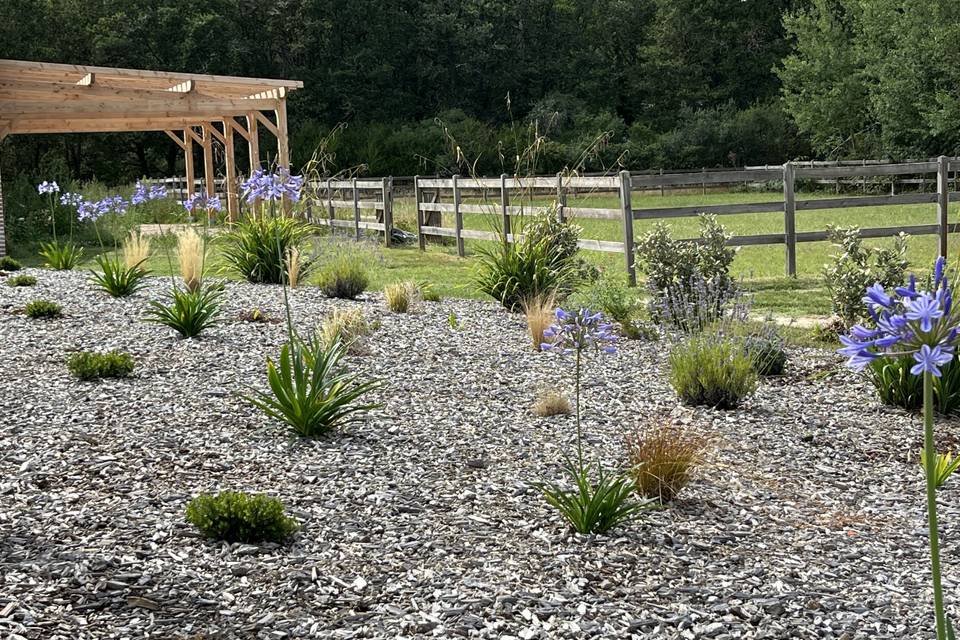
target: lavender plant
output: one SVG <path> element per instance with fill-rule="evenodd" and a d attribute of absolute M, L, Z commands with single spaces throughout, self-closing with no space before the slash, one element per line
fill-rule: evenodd
<path fill-rule="evenodd" d="M 592 465 L 584 460 L 582 441 L 581 369 L 584 355 L 591 353 L 615 353 L 616 336 L 612 332 L 612 325 L 604 322 L 601 314 L 582 308 L 573 314 L 560 309 L 556 310 L 556 323 L 543 333 L 547 340 L 540 349 L 566 355 L 574 354 L 576 449 L 576 462 L 566 457 L 564 467 L 565 474 L 575 487 L 573 491 L 552 483 L 538 485 L 548 503 L 559 510 L 577 532 L 584 533 L 603 533 L 615 526 L 634 518 L 648 504 L 633 502 L 634 481 L 627 475 L 606 473 L 598 466 L 596 483 L 590 480 Z"/>
<path fill-rule="evenodd" d="M 907 286 L 896 287 L 891 296 L 879 282 L 870 286 L 862 299 L 873 322 L 874 329 L 859 324 L 852 327 L 849 334 L 840 337 L 843 347 L 837 351 L 848 357 L 848 366 L 857 371 L 882 358 L 912 357 L 914 363 L 909 373 L 923 378 L 924 445 L 922 457 L 926 479 L 927 514 L 934 598 L 934 610 L 938 640 L 952 640 L 954 633 L 950 622 L 945 613 L 940 564 L 936 489 L 947 479 L 943 470 L 955 468 L 946 457 L 937 453 L 934 438 L 934 379 L 941 377 L 943 367 L 952 362 L 960 336 L 960 310 L 952 306 L 952 290 L 945 273 L 945 259 L 941 256 L 935 264 L 932 286 L 927 290 L 918 290 L 915 276 L 911 275 Z"/>

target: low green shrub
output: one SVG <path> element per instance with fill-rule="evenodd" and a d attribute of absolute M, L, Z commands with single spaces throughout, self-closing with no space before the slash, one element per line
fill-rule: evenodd
<path fill-rule="evenodd" d="M 0 259 L 0 271 L 19 271 L 22 267 L 21 263 L 9 256 L 2 256 Z"/>
<path fill-rule="evenodd" d="M 26 274 L 21 274 L 10 277 L 6 280 L 6 284 L 11 287 L 24 287 L 36 285 L 37 281 L 36 277 Z"/>
<path fill-rule="evenodd" d="M 312 232 L 310 225 L 291 217 L 264 216 L 256 219 L 246 219 L 236 224 L 232 231 L 223 236 L 221 254 L 226 263 L 249 282 L 279 284 L 286 282 L 288 270 L 287 258 L 293 250 L 298 257 L 299 275 L 300 279 L 307 274 L 312 264 L 305 256 L 306 243 Z"/>
<path fill-rule="evenodd" d="M 267 415 L 286 423 L 300 435 L 306 437 L 321 436 L 360 419 L 360 415 L 379 405 L 373 404 L 360 404 L 359 398 L 380 385 L 374 381 L 359 382 L 357 376 L 345 372 L 340 364 L 346 350 L 339 337 L 328 344 L 317 335 L 307 340 L 295 335 L 281 349 L 279 363 L 267 358 L 267 375 L 270 392 L 259 392 L 247 398 Z"/>
<path fill-rule="evenodd" d="M 174 286 L 168 295 L 168 302 L 150 301 L 147 311 L 147 321 L 161 324 L 174 329 L 183 337 L 188 338 L 195 337 L 208 328 L 215 325 L 218 321 L 223 293 L 222 287 L 214 286 L 202 286 L 194 290 L 182 290 Z"/>
<path fill-rule="evenodd" d="M 349 299 L 354 299 L 365 291 L 369 284 L 369 275 L 365 258 L 360 252 L 340 251 L 334 256 L 324 261 L 318 270 L 316 281 L 323 294 L 330 298 Z"/>
<path fill-rule="evenodd" d="M 899 358 L 879 358 L 871 362 L 864 370 L 867 378 L 876 390 L 878 398 L 883 404 L 899 407 L 909 411 L 919 412 L 923 405 L 923 376 L 911 375 L 910 368 L 917 363 L 910 355 Z M 954 360 L 940 367 L 942 376 L 933 378 L 934 409 L 940 414 L 947 415 L 960 413 L 960 361 Z"/>
<path fill-rule="evenodd" d="M 55 241 L 42 244 L 39 255 L 45 259 L 45 266 L 54 270 L 72 270 L 78 265 L 83 255 L 83 248 L 71 242 L 60 243 Z"/>
<path fill-rule="evenodd" d="M 757 373 L 760 377 L 782 375 L 785 371 L 787 356 L 783 339 L 776 332 L 768 335 L 747 336 L 742 340 L 745 351 L 752 361 Z"/>
<path fill-rule="evenodd" d="M 225 491 L 216 495 L 202 494 L 191 500 L 186 509 L 186 520 L 196 526 L 205 537 L 215 540 L 230 542 L 252 543 L 269 542 L 282 543 L 299 529 L 295 519 L 286 516 L 283 504 L 277 499 L 262 495 L 250 495 L 240 492 Z"/>
<path fill-rule="evenodd" d="M 138 263 L 128 267 L 121 257 L 113 255 L 108 256 L 100 255 L 94 258 L 102 271 L 91 271 L 91 282 L 100 289 L 114 297 L 126 297 L 132 295 L 145 286 L 148 273 L 142 266 L 143 262 Z"/>
<path fill-rule="evenodd" d="M 681 401 L 689 405 L 702 405 L 723 409 L 736 408 L 744 398 L 755 392 L 757 377 L 752 358 L 746 354 L 740 341 L 731 339 L 700 334 L 689 338 L 673 346 L 668 357 L 670 382 Z"/>
<path fill-rule="evenodd" d="M 88 352 L 78 352 L 70 355 L 67 362 L 68 369 L 77 378 L 84 381 L 106 378 L 120 378 L 129 376 L 134 368 L 134 360 L 130 354 L 117 351 L 111 351 L 106 353 Z"/>
<path fill-rule="evenodd" d="M 25 305 L 24 312 L 28 317 L 36 319 L 50 319 L 62 316 L 62 308 L 59 304 L 46 300 L 34 300 L 29 302 Z"/>

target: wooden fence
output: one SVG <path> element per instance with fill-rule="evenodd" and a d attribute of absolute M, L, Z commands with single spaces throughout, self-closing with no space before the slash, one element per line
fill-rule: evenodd
<path fill-rule="evenodd" d="M 936 205 L 936 216 L 930 224 L 861 229 L 861 236 L 871 238 L 889 237 L 903 232 L 913 235 L 939 235 L 939 253 L 946 255 L 948 233 L 960 230 L 960 224 L 948 224 L 948 203 L 960 199 L 960 192 L 949 190 L 950 171 L 960 169 L 960 159 L 944 157 L 920 162 L 831 165 L 789 162 L 781 166 L 692 172 L 623 172 L 610 176 L 555 176 L 479 178 L 455 176 L 448 178 L 414 177 L 412 186 L 419 246 L 423 250 L 429 237 L 449 237 L 455 241 L 459 256 L 465 255 L 464 240 L 517 240 L 511 229 L 511 218 L 531 212 L 531 205 L 511 204 L 511 199 L 535 193 L 552 195 L 560 218 L 588 218 L 618 221 L 623 232 L 619 241 L 583 238 L 578 243 L 584 249 L 622 254 L 630 283 L 636 284 L 634 226 L 635 220 L 658 220 L 697 216 L 704 213 L 718 215 L 757 214 L 783 215 L 783 233 L 734 236 L 729 242 L 730 246 L 785 245 L 785 273 L 795 277 L 797 243 L 827 240 L 827 230 L 797 232 L 796 213 L 804 211 L 928 203 Z M 330 180 L 312 184 L 317 195 L 311 205 L 310 216 L 316 223 L 352 229 L 357 240 L 365 229 L 381 232 L 388 247 L 393 236 L 393 210 L 397 187 L 393 178 L 374 179 Z M 631 194 L 638 191 L 717 186 L 753 182 L 781 182 L 783 200 L 736 204 L 643 208 L 632 208 Z M 937 192 L 821 198 L 796 200 L 796 181 L 840 180 L 931 175 Z M 568 193 L 617 193 L 618 208 L 575 207 L 566 205 Z M 496 215 L 503 233 L 465 228 L 463 214 Z M 463 202 L 472 198 L 489 201 L 491 192 L 497 196 L 488 205 Z M 337 218 L 338 209 L 352 212 L 351 220 Z M 453 226 L 440 224 L 444 214 L 453 216 Z M 325 213 L 319 216 L 314 206 Z"/>

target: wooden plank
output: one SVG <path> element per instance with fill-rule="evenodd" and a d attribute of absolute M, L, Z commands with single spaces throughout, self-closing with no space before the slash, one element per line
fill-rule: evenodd
<path fill-rule="evenodd" d="M 796 277 L 796 226 L 795 217 L 796 211 L 794 185 L 795 167 L 790 161 L 783 165 L 784 221 L 784 234 L 786 249 L 786 276 L 791 277 Z"/>
<path fill-rule="evenodd" d="M 487 240 L 494 241 L 499 240 L 499 236 L 494 232 L 471 229 L 461 229 L 461 238 L 481 240 Z"/>
<path fill-rule="evenodd" d="M 185 142 L 178 136 L 170 130 L 165 130 L 164 133 L 174 141 L 178 146 L 181 150 L 185 150 L 186 148 Z"/>
<path fill-rule="evenodd" d="M 620 209 L 596 208 L 572 207 L 566 206 L 565 211 L 567 218 L 583 218 L 620 220 L 622 215 Z"/>
<path fill-rule="evenodd" d="M 452 180 L 446 179 L 424 178 L 426 179 L 421 179 L 421 187 L 436 188 L 452 188 Z"/>
<path fill-rule="evenodd" d="M 361 229 L 372 230 L 383 232 L 384 230 L 384 224 L 379 222 L 371 221 L 362 221 L 358 224 Z"/>
<path fill-rule="evenodd" d="M 193 138 L 188 134 L 192 133 L 192 129 L 188 128 L 184 130 L 184 147 L 185 169 L 185 177 L 186 181 L 185 190 L 185 200 L 189 200 L 194 193 L 195 185 L 194 155 L 193 148 Z"/>
<path fill-rule="evenodd" d="M 625 249 L 624 243 L 618 242 L 589 239 L 580 239 L 577 244 L 579 248 L 602 252 L 623 254 Z"/>
<path fill-rule="evenodd" d="M 795 176 L 803 178 L 830 178 L 898 175 L 924 173 L 931 173 L 937 171 L 937 162 L 913 162 L 911 163 L 903 163 L 875 165 L 823 167 L 806 167 L 800 166 L 795 168 Z"/>
<path fill-rule="evenodd" d="M 633 223 L 634 219 L 631 201 L 632 183 L 629 171 L 620 171 L 620 193 L 621 213 L 623 229 L 623 241 L 622 248 L 630 287 L 636 286 L 636 278 L 634 236 Z"/>
<path fill-rule="evenodd" d="M 356 178 L 351 179 L 352 185 L 352 205 L 355 234 L 355 241 L 361 241 L 361 230 L 360 226 L 361 218 L 359 202 L 359 192 L 357 186 L 357 182 Z"/>
<path fill-rule="evenodd" d="M 634 209 L 633 214 L 635 220 L 641 220 L 684 217 L 693 217 L 701 214 L 728 215 L 751 213 L 783 212 L 783 202 L 779 201 L 766 202 L 722 205 L 699 205 L 680 207 L 648 208 Z"/>
<path fill-rule="evenodd" d="M 387 248 L 391 247 L 392 243 L 392 232 L 393 228 L 392 211 L 392 201 L 393 197 L 392 188 L 392 178 L 383 178 L 382 187 L 383 217 L 384 231 L 384 243 Z"/>
<path fill-rule="evenodd" d="M 756 169 L 754 170 L 723 170 L 704 172 L 674 173 L 659 175 L 636 175 L 631 177 L 633 189 L 644 188 L 652 188 L 664 186 L 698 185 L 732 183 L 748 181 L 762 181 L 779 179 L 782 175 L 781 170 L 771 169 Z"/>
<path fill-rule="evenodd" d="M 451 212 L 455 212 L 455 204 L 432 203 L 424 202 L 421 206 L 423 211 Z M 463 207 L 467 207 L 469 205 L 462 205 Z"/>
<path fill-rule="evenodd" d="M 355 184 L 357 189 L 364 190 L 382 190 L 382 180 L 365 179 L 353 179 L 330 179 L 329 182 L 330 186 L 335 189 L 353 189 Z"/>
<path fill-rule="evenodd" d="M 248 141 L 249 170 L 251 175 L 260 168 L 259 147 L 259 124 L 254 111 L 245 115 L 246 126 L 249 134 Z"/>
<path fill-rule="evenodd" d="M 451 237 L 457 238 L 457 231 L 451 228 L 434 226 L 423 226 L 423 233 L 427 235 Z"/>
<path fill-rule="evenodd" d="M 234 130 L 230 125 L 227 120 L 223 120 L 224 134 L 225 181 L 225 189 L 227 197 L 227 205 L 228 217 L 231 222 L 236 221 L 239 215 L 239 206 L 236 163 L 235 157 Z"/>
<path fill-rule="evenodd" d="M 619 178 L 616 176 L 568 176 L 563 179 L 563 185 L 567 188 L 607 190 L 617 190 L 619 187 Z"/>
<path fill-rule="evenodd" d="M 290 165 L 288 130 L 286 100 L 282 98 L 277 104 L 274 112 L 277 122 L 278 166 L 289 171 Z"/>
<path fill-rule="evenodd" d="M 797 201 L 795 204 L 798 211 L 834 209 L 839 208 L 849 208 L 928 203 L 936 201 L 936 194 L 920 193 L 877 196 L 862 196 L 847 198 L 834 198 L 812 199 Z"/>

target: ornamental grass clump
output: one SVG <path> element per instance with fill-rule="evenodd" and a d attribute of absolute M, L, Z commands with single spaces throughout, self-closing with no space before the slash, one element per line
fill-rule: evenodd
<path fill-rule="evenodd" d="M 27 303 L 24 308 L 24 314 L 33 319 L 50 319 L 57 318 L 62 316 L 62 306 L 52 301 L 44 300 L 34 300 Z"/>
<path fill-rule="evenodd" d="M 338 251 L 336 255 L 325 260 L 318 270 L 316 281 L 323 294 L 328 297 L 342 299 L 354 299 L 364 292 L 369 284 L 369 275 L 365 257 L 359 252 L 346 250 Z"/>
<path fill-rule="evenodd" d="M 249 282 L 257 283 L 281 284 L 286 282 L 288 277 L 288 257 L 291 250 L 296 250 L 298 255 L 298 278 L 301 278 L 310 266 L 310 262 L 302 257 L 302 252 L 312 232 L 310 226 L 300 220 L 291 217 L 271 216 L 262 216 L 258 218 L 249 218 L 237 223 L 231 232 L 224 235 L 222 242 L 221 255 L 230 267 Z"/>
<path fill-rule="evenodd" d="M 634 483 L 628 474 L 606 473 L 598 464 L 595 480 L 592 471 L 593 464 L 585 461 L 582 442 L 581 368 L 584 355 L 592 353 L 616 353 L 616 338 L 611 331 L 611 325 L 603 321 L 601 314 L 582 309 L 573 314 L 556 309 L 556 323 L 545 332 L 546 341 L 542 346 L 543 350 L 566 355 L 574 355 L 576 447 L 576 459 L 565 456 L 564 471 L 568 481 L 567 486 L 551 483 L 543 483 L 538 485 L 548 503 L 559 511 L 575 530 L 581 533 L 603 533 L 618 525 L 634 518 L 649 505 L 633 500 Z"/>
<path fill-rule="evenodd" d="M 843 345 L 838 352 L 848 357 L 848 366 L 859 372 L 878 360 L 912 358 L 909 374 L 923 378 L 924 445 L 922 454 L 926 481 L 926 505 L 937 640 L 950 640 L 954 635 L 952 626 L 946 615 L 941 577 L 937 504 L 937 490 L 946 480 L 945 472 L 956 468 L 948 457 L 937 453 L 934 430 L 934 380 L 943 376 L 943 369 L 953 362 L 960 334 L 960 310 L 952 305 L 952 289 L 945 271 L 945 259 L 941 256 L 935 263 L 932 282 L 918 290 L 916 278 L 911 275 L 907 285 L 896 287 L 891 295 L 880 282 L 869 286 L 863 298 L 871 323 L 851 326 L 849 334 L 839 337 Z"/>
<path fill-rule="evenodd" d="M 757 374 L 753 359 L 746 353 L 738 340 L 718 335 L 699 334 L 689 337 L 673 346 L 668 356 L 669 382 L 684 404 L 708 406 L 719 409 L 733 409 L 756 390 Z"/>
<path fill-rule="evenodd" d="M 36 277 L 26 274 L 18 274 L 18 275 L 7 278 L 6 282 L 7 286 L 14 287 L 25 287 L 34 286 L 38 283 Z"/>
<path fill-rule="evenodd" d="M 570 402 L 563 394 L 556 390 L 548 389 L 539 393 L 532 407 L 533 413 L 539 417 L 550 417 L 558 415 L 568 415 L 573 411 Z"/>
<path fill-rule="evenodd" d="M 138 266 L 142 266 L 149 259 L 151 251 L 151 243 L 149 238 L 143 236 L 135 230 L 131 230 L 128 235 L 123 245 L 122 250 L 123 263 L 128 268 L 132 268 Z"/>
<path fill-rule="evenodd" d="M 206 258 L 206 241 L 205 237 L 192 228 L 188 228 L 177 235 L 177 255 L 180 274 L 186 289 L 191 292 L 197 291 L 202 284 Z"/>
<path fill-rule="evenodd" d="M 553 310 L 555 303 L 553 295 L 548 293 L 543 293 L 524 300 L 521 305 L 526 322 L 529 336 L 534 350 L 539 352 L 545 340 L 545 331 L 553 324 L 554 318 Z"/>
<path fill-rule="evenodd" d="M 407 313 L 410 309 L 417 297 L 418 291 L 416 284 L 411 282 L 401 282 L 386 286 L 384 290 L 385 301 L 388 309 L 394 313 Z"/>
<path fill-rule="evenodd" d="M 373 328 L 364 315 L 361 309 L 336 309 L 322 321 L 319 337 L 325 345 L 331 345 L 338 340 L 343 344 L 347 351 L 352 354 L 362 354 L 367 352 L 365 338 L 372 333 Z"/>
<path fill-rule="evenodd" d="M 67 366 L 71 373 L 80 380 L 87 381 L 106 378 L 121 378 L 129 376 L 134 368 L 134 359 L 130 354 L 113 350 L 105 353 L 89 352 L 79 352 L 71 354 L 67 361 Z"/>
<path fill-rule="evenodd" d="M 760 335 L 749 335 L 743 338 L 743 347 L 745 352 L 750 358 L 758 375 L 762 377 L 783 375 L 787 361 L 787 355 L 783 338 L 775 332 L 769 331 Z"/>
<path fill-rule="evenodd" d="M 143 260 L 131 266 L 126 265 L 122 257 L 115 255 L 99 255 L 94 259 L 100 268 L 99 272 L 91 270 L 91 281 L 96 287 L 114 297 L 127 297 L 135 293 L 145 286 L 148 273 L 142 266 Z"/>
<path fill-rule="evenodd" d="M 203 535 L 209 539 L 234 543 L 258 543 L 265 542 L 282 543 L 299 529 L 295 519 L 286 516 L 284 506 L 278 499 L 262 495 L 250 495 L 240 492 L 226 491 L 215 495 L 203 494 L 192 499 L 186 508 L 186 519 L 200 530 Z"/>
<path fill-rule="evenodd" d="M 661 421 L 626 437 L 626 453 L 637 491 L 640 496 L 658 501 L 662 504 L 672 501 L 689 482 L 699 467 L 703 465 L 712 446 L 712 439 L 689 428 Z"/>

